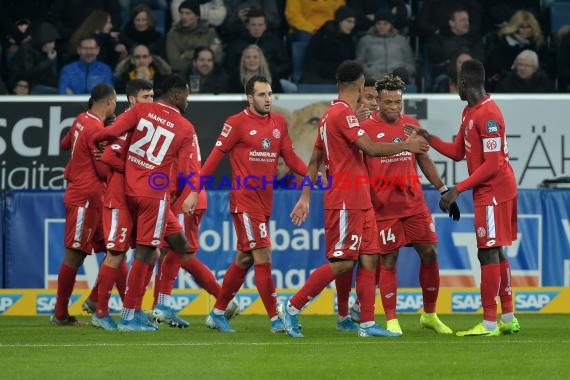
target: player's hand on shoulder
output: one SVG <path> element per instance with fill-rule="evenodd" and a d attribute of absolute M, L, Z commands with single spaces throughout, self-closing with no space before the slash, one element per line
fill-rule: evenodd
<path fill-rule="evenodd" d="M 309 211 L 309 203 L 302 196 L 294 207 L 293 210 L 290 215 L 293 224 L 298 226 L 302 224 L 306 219 L 308 215 Z"/>

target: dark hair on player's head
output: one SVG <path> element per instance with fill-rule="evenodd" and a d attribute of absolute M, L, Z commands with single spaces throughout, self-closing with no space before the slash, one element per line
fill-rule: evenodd
<path fill-rule="evenodd" d="M 476 59 L 471 59 L 466 61 L 462 64 L 460 72 L 460 76 L 465 80 L 468 87 L 475 87 L 484 86 L 485 80 L 485 70 L 482 62 Z"/>
<path fill-rule="evenodd" d="M 405 83 L 398 75 L 388 74 L 390 75 L 385 75 L 382 79 L 377 82 L 376 87 L 377 91 L 380 92 L 384 90 L 389 91 L 402 91 L 405 87 Z"/>
<path fill-rule="evenodd" d="M 169 93 L 174 91 L 187 89 L 188 86 L 186 81 L 179 75 L 175 74 L 171 74 L 162 81 L 161 88 L 162 95 L 165 96 Z"/>
<path fill-rule="evenodd" d="M 127 97 L 132 96 L 136 97 L 140 90 L 141 91 L 148 91 L 153 90 L 153 85 L 149 81 L 142 79 L 134 79 L 127 82 L 126 89 L 126 93 Z"/>
<path fill-rule="evenodd" d="M 107 84 L 98 84 L 91 90 L 91 94 L 88 103 L 88 109 L 92 108 L 93 104 L 98 101 L 105 99 L 115 94 L 115 91 L 113 87 Z"/>
<path fill-rule="evenodd" d="M 268 80 L 265 76 L 259 75 L 255 75 L 252 77 L 246 82 L 245 87 L 245 94 L 248 95 L 253 95 L 254 93 L 254 89 L 255 83 L 259 82 L 264 83 L 270 84 Z"/>
<path fill-rule="evenodd" d="M 362 64 L 357 61 L 353 60 L 345 60 L 338 66 L 336 74 L 336 78 L 339 83 L 346 84 L 351 83 L 357 80 L 364 75 L 363 68 Z"/>
<path fill-rule="evenodd" d="M 377 81 L 376 79 L 372 78 L 365 78 L 364 87 L 376 87 Z"/>

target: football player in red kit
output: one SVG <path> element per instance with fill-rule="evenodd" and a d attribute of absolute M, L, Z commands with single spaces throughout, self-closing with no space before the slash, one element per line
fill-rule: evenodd
<path fill-rule="evenodd" d="M 59 325 L 76 325 L 81 323 L 74 317 L 69 315 L 68 310 L 69 299 L 72 293 L 78 269 L 83 263 L 85 257 L 94 250 L 98 252 L 105 250 L 103 241 L 96 241 L 97 237 L 102 237 L 101 224 L 101 196 L 105 187 L 105 179 L 108 172 L 107 166 L 95 158 L 91 152 L 97 148 L 94 141 L 95 134 L 104 129 L 104 119 L 113 116 L 116 106 L 116 95 L 112 86 L 101 84 L 93 88 L 89 102 L 89 110 L 80 114 L 75 120 L 69 132 L 62 142 L 62 148 L 71 150 L 71 156 L 64 173 L 65 179 L 69 182 L 64 197 L 66 212 L 65 235 L 65 256 L 58 275 L 57 299 L 54 313 L 50 319 L 52 323 Z"/>
<path fill-rule="evenodd" d="M 433 148 L 442 154 L 456 161 L 466 159 L 469 176 L 443 195 L 440 201 L 440 208 L 448 213 L 460 193 L 469 189 L 473 189 L 475 229 L 478 249 L 478 258 L 481 265 L 481 298 L 483 309 L 483 322 L 466 331 L 458 331 L 457 336 L 492 336 L 515 333 L 520 330 L 520 325 L 513 313 L 513 306 L 509 263 L 503 252 L 502 246 L 510 246 L 517 237 L 517 186 L 515 176 L 509 161 L 505 122 L 498 106 L 484 89 L 485 73 L 483 65 L 480 61 L 474 59 L 464 62 L 458 75 L 458 92 L 461 99 L 467 102 L 467 106 L 463 110 L 461 126 L 454 142 L 445 142 L 423 129 L 411 126 L 407 128 L 425 137 Z M 500 297 L 502 316 L 497 324 L 497 294 Z"/>
<path fill-rule="evenodd" d="M 284 117 L 271 111 L 272 103 L 272 90 L 269 82 L 264 76 L 253 76 L 246 84 L 245 89 L 249 106 L 243 111 L 228 118 L 225 123 L 213 150 L 203 167 L 201 174 L 203 178 L 211 175 L 224 155 L 228 153 L 233 176 L 230 194 L 230 208 L 237 236 L 237 257 L 225 274 L 221 290 L 215 305 L 206 322 L 209 327 L 224 332 L 234 332 L 224 315 L 227 305 L 243 284 L 247 270 L 253 265 L 254 269 L 256 286 L 271 322 L 270 332 L 283 332 L 283 325 L 276 312 L 276 293 L 271 271 L 271 244 L 269 232 L 269 217 L 272 211 L 273 191 L 273 180 L 280 155 L 284 158 L 286 164 L 294 172 L 300 175 L 306 175 L 306 164 L 295 154 Z M 247 183 L 239 183 L 247 177 Z"/>

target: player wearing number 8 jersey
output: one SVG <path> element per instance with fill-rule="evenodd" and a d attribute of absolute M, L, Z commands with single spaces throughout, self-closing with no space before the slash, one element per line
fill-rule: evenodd
<path fill-rule="evenodd" d="M 457 332 L 458 336 L 482 336 L 518 332 L 520 329 L 518 321 L 513 314 L 510 268 L 508 260 L 503 253 L 502 246 L 509 246 L 517 237 L 517 186 L 513 170 L 510 164 L 506 138 L 506 129 L 501 110 L 484 90 L 485 74 L 483 64 L 476 59 L 464 62 L 458 75 L 458 91 L 461 99 L 467 101 L 467 105 L 463 110 L 461 126 L 454 142 L 445 142 L 423 130 L 412 128 L 419 134 L 423 135 L 435 149 L 446 156 L 458 161 L 466 158 L 469 176 L 441 197 L 440 208 L 447 212 L 461 192 L 472 188 L 475 213 L 475 227 L 478 250 L 478 256 L 481 266 L 481 298 L 483 309 L 483 322 L 468 330 Z M 498 326 L 496 294 L 500 295 L 502 317 Z"/>
<path fill-rule="evenodd" d="M 211 175 L 225 154 L 229 155 L 233 178 L 230 194 L 230 208 L 237 236 L 237 252 L 236 259 L 225 274 L 223 284 L 213 310 L 207 318 L 207 325 L 223 332 L 234 332 L 224 316 L 228 304 L 243 284 L 247 270 L 253 264 L 257 288 L 271 322 L 270 332 L 282 332 L 283 328 L 276 311 L 276 298 L 275 287 L 271 273 L 271 245 L 269 233 L 269 218 L 272 209 L 273 191 L 273 180 L 280 155 L 284 158 L 286 165 L 299 175 L 305 175 L 306 165 L 294 152 L 284 116 L 271 112 L 272 102 L 272 89 L 267 79 L 262 76 L 254 76 L 247 81 L 245 89 L 249 106 L 243 111 L 228 118 L 212 152 L 205 163 L 201 175 L 206 176 Z M 249 176 L 247 184 L 242 183 L 238 187 L 237 182 Z"/>
<path fill-rule="evenodd" d="M 114 125 L 102 131 L 96 136 L 96 140 L 105 140 L 118 137 L 128 131 L 132 133 L 125 165 L 126 194 L 136 225 L 136 245 L 135 258 L 128 274 L 124 305 L 119 326 L 119 330 L 130 330 L 147 331 L 155 329 L 134 318 L 139 298 L 142 293 L 149 264 L 154 264 L 154 252 L 164 237 L 178 254 L 186 256 L 188 243 L 182 231 L 182 227 L 170 209 L 169 204 L 170 199 L 167 178 L 170 174 L 174 159 L 186 165 L 179 165 L 182 175 L 186 176 L 190 173 L 197 173 L 199 169 L 198 160 L 194 138 L 195 130 L 191 123 L 180 114 L 187 106 L 188 86 L 182 78 L 173 74 L 164 80 L 162 85 L 163 97 L 156 103 L 135 105 L 120 116 Z M 164 306 L 169 325 L 187 327 L 187 323 L 179 319 L 170 307 Z M 197 204 L 198 192 L 192 191 L 184 202 L 183 208 L 185 212 L 193 212 Z M 169 270 L 178 273 L 180 262 L 171 267 L 163 269 L 163 274 L 169 275 Z M 159 304 L 169 305 L 170 295 L 160 295 Z M 190 177 L 194 188 L 199 188 L 198 178 Z"/>
<path fill-rule="evenodd" d="M 355 181 L 349 190 L 334 185 L 324 193 L 325 218 L 325 234 L 326 256 L 329 262 L 315 270 L 301 289 L 286 303 L 279 306 L 287 333 L 293 337 L 303 337 L 299 330 L 297 316 L 305 305 L 322 291 L 335 277 L 353 269 L 356 259 L 360 262 L 356 280 L 356 289 L 361 305 L 361 323 L 358 332 L 359 336 L 399 336 L 376 325 L 374 321 L 375 277 L 378 250 L 376 225 L 370 197 L 369 184 Z M 355 61 L 345 61 L 337 68 L 337 79 L 339 91 L 339 99 L 334 100 L 329 108 L 320 120 L 319 131 L 307 173 L 313 182 L 316 178 L 317 170 L 324 158 L 328 176 L 333 178 L 342 173 L 349 173 L 355 178 L 368 178 L 362 152 L 370 156 L 388 156 L 406 151 L 421 152 L 427 151 L 428 146 L 424 139 L 414 135 L 400 144 L 374 143 L 361 127 L 353 110 L 364 91 L 364 78 L 362 65 Z M 291 214 L 294 224 L 300 224 L 307 218 L 311 189 L 304 187 L 300 198 Z"/>

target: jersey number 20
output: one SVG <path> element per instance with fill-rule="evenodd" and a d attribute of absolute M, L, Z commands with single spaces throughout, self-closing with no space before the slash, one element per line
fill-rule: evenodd
<path fill-rule="evenodd" d="M 136 129 L 140 131 L 146 131 L 144 136 L 131 144 L 129 151 L 143 158 L 145 158 L 151 163 L 157 165 L 161 164 L 174 138 L 174 133 L 162 127 L 156 127 L 149 121 L 145 119 L 140 119 Z"/>

